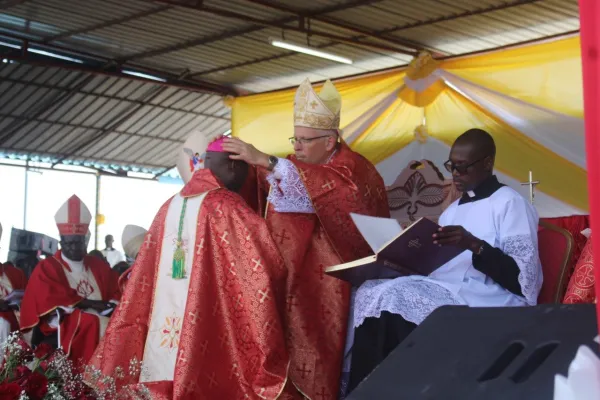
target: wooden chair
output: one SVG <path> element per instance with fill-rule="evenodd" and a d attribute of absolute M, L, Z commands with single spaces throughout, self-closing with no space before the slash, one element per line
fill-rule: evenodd
<path fill-rule="evenodd" d="M 538 240 L 539 252 L 543 273 L 543 284 L 538 299 L 538 304 L 551 303 L 561 303 L 565 293 L 568 283 L 568 278 L 570 274 L 570 262 L 574 246 L 574 241 L 570 232 L 564 229 L 544 221 L 539 221 Z"/>

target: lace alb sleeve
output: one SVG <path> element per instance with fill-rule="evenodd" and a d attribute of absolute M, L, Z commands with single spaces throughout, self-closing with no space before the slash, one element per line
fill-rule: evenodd
<path fill-rule="evenodd" d="M 271 190 L 267 200 L 274 206 L 275 211 L 285 213 L 313 213 L 315 212 L 310 198 L 299 174 L 293 163 L 289 160 L 280 158 L 272 173 L 266 177 L 271 186 Z"/>

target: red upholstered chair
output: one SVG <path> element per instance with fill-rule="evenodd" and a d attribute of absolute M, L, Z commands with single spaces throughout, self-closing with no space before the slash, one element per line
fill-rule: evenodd
<path fill-rule="evenodd" d="M 568 276 L 571 271 L 568 271 L 573 250 L 573 237 L 566 229 L 560 228 L 544 221 L 540 221 L 538 233 L 538 240 L 539 252 L 543 273 L 543 283 L 538 300 L 538 304 L 549 303 L 561 303 L 568 283 Z"/>
<path fill-rule="evenodd" d="M 570 278 L 566 293 L 563 302 L 566 304 L 589 303 L 595 302 L 596 298 L 595 292 L 594 259 L 592 248 L 592 237 L 590 237 L 587 242 L 579 259 L 575 267 L 572 277 Z"/>

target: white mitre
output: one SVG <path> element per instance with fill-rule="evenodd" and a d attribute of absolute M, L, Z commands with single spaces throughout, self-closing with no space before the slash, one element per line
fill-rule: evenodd
<path fill-rule="evenodd" d="M 330 129 L 339 129 L 340 123 L 341 101 L 341 96 L 331 81 L 327 80 L 323 86 L 319 94 L 313 89 L 308 78 L 299 86 L 296 92 L 294 104 L 294 126 L 301 127 L 306 127 L 325 130 Z"/>
<path fill-rule="evenodd" d="M 559 374 L 555 375 L 554 394 L 554 400 L 596 400 L 600 398 L 600 360 L 594 351 L 587 346 L 583 345 L 579 347 L 574 359 L 569 367 L 567 378 Z M 594 340 L 598 343 L 598 337 Z"/>
<path fill-rule="evenodd" d="M 187 139 L 181 149 L 179 150 L 177 158 L 177 168 L 180 175 L 184 182 L 187 183 L 190 181 L 192 176 L 195 171 L 204 167 L 204 161 L 206 150 L 210 141 L 206 136 L 199 132 L 195 132 Z"/>
<path fill-rule="evenodd" d="M 126 225 L 123 231 L 122 236 L 122 245 L 126 256 L 132 259 L 135 259 L 144 240 L 147 230 L 139 226 L 135 225 Z"/>

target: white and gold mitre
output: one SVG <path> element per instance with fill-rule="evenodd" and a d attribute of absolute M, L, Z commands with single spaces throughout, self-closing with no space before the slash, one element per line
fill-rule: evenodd
<path fill-rule="evenodd" d="M 341 96 L 331 81 L 327 80 L 318 95 L 313 88 L 308 78 L 299 86 L 295 96 L 294 109 L 294 126 L 318 129 L 339 129 L 340 122 L 341 100 Z"/>

